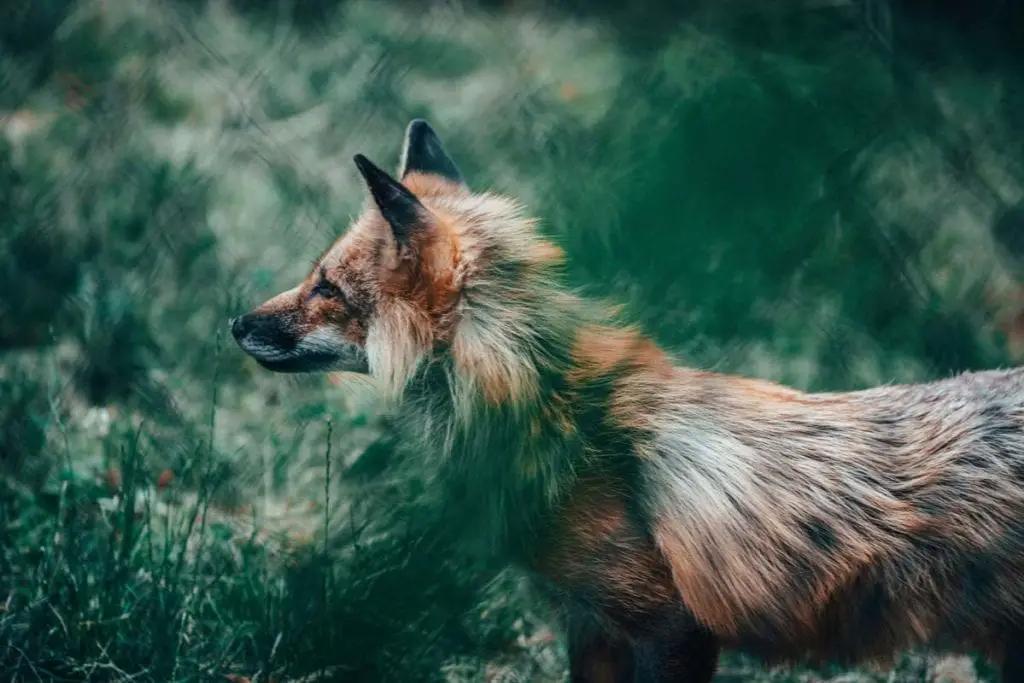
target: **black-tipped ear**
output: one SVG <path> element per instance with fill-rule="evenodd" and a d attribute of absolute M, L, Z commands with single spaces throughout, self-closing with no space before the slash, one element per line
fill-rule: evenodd
<path fill-rule="evenodd" d="M 439 138 L 433 129 L 425 120 L 415 119 L 407 126 L 399 170 L 399 177 L 404 178 L 409 172 L 419 172 L 437 174 L 457 183 L 464 184 L 464 180 L 456 165 L 445 151 Z"/>
<path fill-rule="evenodd" d="M 390 224 L 396 240 L 400 246 L 408 244 L 409 240 L 413 233 L 423 225 L 428 215 L 427 210 L 411 192 L 388 174 L 360 153 L 354 156 L 354 162 L 365 180 L 374 200 L 386 221 Z"/>

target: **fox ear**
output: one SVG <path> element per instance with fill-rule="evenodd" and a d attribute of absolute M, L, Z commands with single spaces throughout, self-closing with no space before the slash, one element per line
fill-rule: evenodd
<path fill-rule="evenodd" d="M 404 178 L 409 172 L 419 172 L 439 175 L 459 184 L 465 184 L 464 180 L 456 165 L 446 152 L 438 136 L 429 124 L 424 119 L 415 119 L 407 126 L 399 168 L 399 177 Z"/>
<path fill-rule="evenodd" d="M 392 229 L 396 241 L 400 247 L 407 246 L 413 234 L 424 225 L 429 214 L 426 209 L 409 190 L 361 154 L 356 154 L 353 160 L 364 179 L 379 210 Z"/>

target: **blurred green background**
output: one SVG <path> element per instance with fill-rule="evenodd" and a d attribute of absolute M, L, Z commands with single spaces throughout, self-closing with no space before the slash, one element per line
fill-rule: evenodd
<path fill-rule="evenodd" d="M 548 614 L 512 571 L 472 564 L 446 529 L 444 505 L 434 498 L 376 399 L 325 376 L 286 377 L 261 371 L 227 336 L 227 319 L 296 282 L 358 210 L 365 196 L 350 159 L 358 151 L 389 167 L 397 163 L 404 125 L 416 115 L 430 119 L 473 186 L 522 197 L 569 255 L 574 286 L 624 304 L 652 335 L 689 364 L 777 380 L 810 390 L 852 389 L 1016 363 L 1024 348 L 1020 259 L 1024 256 L 1024 198 L 1021 8 L 979 1 L 970 17 L 950 13 L 956 2 L 842 1 L 617 2 L 306 0 L 8 0 L 0 11 L 0 673 L 12 681 L 312 681 L 551 681 L 565 680 L 564 648 Z M 907 654 L 892 671 L 767 671 L 731 654 L 723 662 L 721 681 L 976 681 L 990 674 L 972 659 Z"/>

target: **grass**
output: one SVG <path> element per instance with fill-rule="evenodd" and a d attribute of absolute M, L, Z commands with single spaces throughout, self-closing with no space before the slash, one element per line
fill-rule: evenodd
<path fill-rule="evenodd" d="M 61 473 L 54 490 L 33 491 L 5 485 L 3 510 L 2 585 L 6 600 L 0 624 L 0 668 L 17 680 L 126 680 L 181 681 L 218 680 L 239 672 L 265 681 L 295 672 L 332 672 L 333 680 L 433 680 L 451 654 L 477 654 L 495 649 L 494 630 L 514 634 L 523 615 L 493 599 L 489 613 L 467 630 L 460 625 L 478 605 L 488 574 L 473 572 L 453 559 L 452 542 L 423 522 L 414 500 L 403 499 L 409 487 L 378 485 L 359 511 L 350 499 L 346 528 L 331 529 L 330 508 L 325 504 L 318 529 L 248 524 L 242 511 L 218 505 L 217 494 L 223 480 L 207 433 L 190 445 L 189 466 L 199 472 L 196 489 L 181 488 L 177 479 L 189 479 L 188 470 L 173 478 L 151 467 L 146 426 L 115 418 L 101 442 L 104 455 L 100 477 L 80 476 L 70 467 Z M 323 460 L 328 472 L 331 462 L 329 426 Z M 216 428 L 216 411 L 212 396 L 208 432 Z M 514 579 L 505 577 L 503 594 L 517 589 Z"/>
<path fill-rule="evenodd" d="M 349 160 L 356 151 L 393 166 L 406 120 L 424 115 L 435 124 L 472 184 L 522 196 L 569 254 L 574 285 L 621 302 L 661 342 L 692 364 L 776 379 L 809 389 L 851 388 L 1014 362 L 1018 285 L 988 231 L 992 216 L 1024 194 L 1010 115 L 997 114 L 1017 85 L 1011 74 L 979 77 L 960 67 L 928 71 L 908 60 L 913 87 L 895 96 L 889 69 L 852 16 L 824 12 L 801 24 L 782 18 L 754 21 L 708 12 L 665 26 L 639 50 L 636 22 L 620 31 L 602 15 L 363 2 L 327 3 L 309 22 L 270 3 L 81 1 L 18 4 L 21 30 L 0 35 L 0 670 L 15 681 L 296 681 L 315 674 L 344 681 L 563 681 L 564 649 L 548 615 L 515 573 L 465 558 L 416 461 L 372 395 L 321 377 L 284 378 L 261 371 L 225 338 L 227 318 L 293 283 L 358 210 L 364 196 Z M 891 671 L 766 671 L 731 655 L 723 664 L 722 681 L 974 681 L 991 674 L 971 661 L 910 654 Z"/>

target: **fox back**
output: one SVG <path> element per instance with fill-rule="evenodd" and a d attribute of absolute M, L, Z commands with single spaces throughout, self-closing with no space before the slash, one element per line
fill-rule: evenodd
<path fill-rule="evenodd" d="M 564 612 L 573 681 L 711 680 L 720 647 L 736 648 L 775 661 L 862 661 L 917 647 L 982 651 L 1004 665 L 1004 680 L 1024 681 L 1024 649 L 1014 646 L 1024 625 L 1024 370 L 967 374 L 927 384 L 813 395 L 763 381 L 703 372 L 681 366 L 638 330 L 618 322 L 607 307 L 574 295 L 561 281 L 562 252 L 542 235 L 517 200 L 470 189 L 429 125 L 417 119 L 407 129 L 397 180 L 359 154 L 354 161 L 373 199 L 346 233 L 317 261 L 304 282 L 231 322 L 238 345 L 268 369 L 281 372 L 341 371 L 372 377 L 422 443 L 437 482 L 465 511 L 466 532 L 482 551 L 522 564 Z"/>

